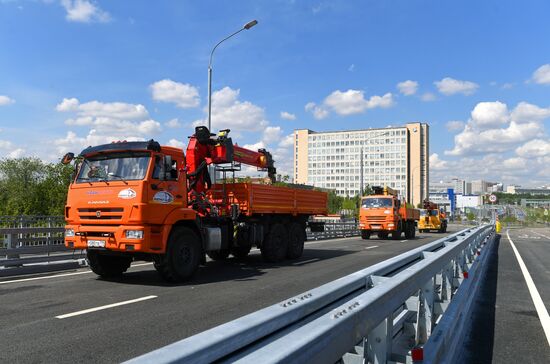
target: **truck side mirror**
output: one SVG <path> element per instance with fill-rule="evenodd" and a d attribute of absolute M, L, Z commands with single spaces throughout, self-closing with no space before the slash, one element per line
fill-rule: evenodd
<path fill-rule="evenodd" d="M 66 165 L 70 163 L 74 158 L 74 153 L 69 152 L 64 155 L 61 161 L 62 164 Z"/>

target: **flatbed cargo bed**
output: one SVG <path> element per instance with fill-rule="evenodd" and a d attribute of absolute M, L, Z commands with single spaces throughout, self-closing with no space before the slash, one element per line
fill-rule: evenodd
<path fill-rule="evenodd" d="M 236 183 L 214 184 L 209 192 L 211 198 L 215 201 L 219 201 L 223 199 L 230 204 L 235 203 L 239 205 L 240 212 L 247 216 L 258 214 L 274 214 L 309 215 L 325 215 L 328 213 L 327 204 L 327 194 L 324 192 L 312 190 L 289 187 L 277 186 L 253 183 Z"/>

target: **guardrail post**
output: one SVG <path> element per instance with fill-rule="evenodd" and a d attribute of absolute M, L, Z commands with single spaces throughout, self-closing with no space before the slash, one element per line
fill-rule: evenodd
<path fill-rule="evenodd" d="M 393 318 L 389 317 L 384 320 L 369 333 L 365 343 L 364 344 L 364 355 L 365 363 L 376 364 L 385 364 L 390 356 L 392 348 L 391 346 L 392 342 Z"/>
<path fill-rule="evenodd" d="M 8 234 L 7 237 L 6 244 L 8 249 L 13 249 L 17 248 L 18 240 L 18 234 L 15 234 L 11 233 L 13 234 Z M 15 259 L 19 258 L 19 254 L 7 254 L 6 257 L 8 259 Z"/>
<path fill-rule="evenodd" d="M 432 277 L 421 289 L 419 292 L 419 299 L 417 315 L 417 325 L 415 341 L 416 345 L 424 344 L 428 339 L 431 334 L 433 326 L 434 288 L 434 278 Z"/>

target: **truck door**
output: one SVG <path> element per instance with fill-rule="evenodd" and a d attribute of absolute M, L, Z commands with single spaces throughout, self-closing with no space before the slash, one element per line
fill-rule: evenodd
<path fill-rule="evenodd" d="M 151 216 L 155 223 L 162 224 L 165 218 L 172 210 L 183 207 L 185 199 L 185 181 L 181 181 L 183 174 L 181 177 L 177 167 L 182 161 L 176 157 L 168 155 L 158 154 L 154 156 L 154 164 L 151 177 L 151 182 L 148 193 L 148 202 L 150 206 Z"/>

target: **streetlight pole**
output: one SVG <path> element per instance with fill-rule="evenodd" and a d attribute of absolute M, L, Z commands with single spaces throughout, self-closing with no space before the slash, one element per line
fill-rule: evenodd
<path fill-rule="evenodd" d="M 217 43 L 213 48 L 210 54 L 208 69 L 208 128 L 211 132 L 211 112 L 212 104 L 211 100 L 212 94 L 212 64 L 213 56 L 214 52 L 219 45 L 225 41 L 239 33 L 244 30 L 248 30 L 257 24 L 259 22 L 256 20 L 252 20 L 244 25 L 242 28 L 226 37 Z"/>

